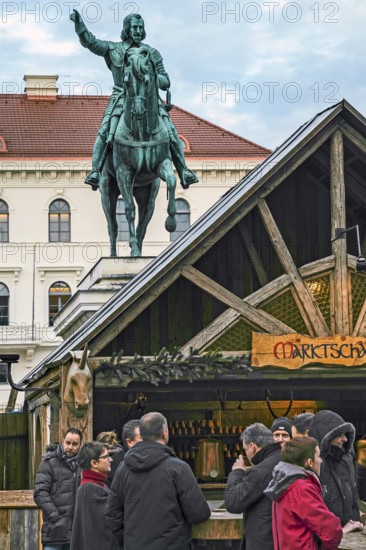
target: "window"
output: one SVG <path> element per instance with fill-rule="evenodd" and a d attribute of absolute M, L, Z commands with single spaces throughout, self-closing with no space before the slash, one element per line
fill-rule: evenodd
<path fill-rule="evenodd" d="M 9 324 L 9 292 L 8 288 L 5 284 L 1 283 L 0 284 L 0 326 L 4 326 Z"/>
<path fill-rule="evenodd" d="M 49 242 L 70 242 L 70 208 L 67 202 L 63 200 L 59 199 L 52 202 L 49 209 Z"/>
<path fill-rule="evenodd" d="M 118 227 L 117 241 L 129 241 L 129 231 L 128 224 L 125 212 L 125 207 L 123 199 L 121 198 L 117 199 L 116 215 Z"/>
<path fill-rule="evenodd" d="M 170 233 L 170 240 L 172 241 L 176 240 L 179 236 L 189 228 L 190 224 L 190 209 L 189 205 L 186 200 L 181 199 L 177 199 L 175 202 L 177 211 L 176 218 L 177 227 L 175 232 Z"/>
<path fill-rule="evenodd" d="M 7 151 L 7 146 L 4 138 L 0 134 L 0 153 L 6 153 Z"/>
<path fill-rule="evenodd" d="M 9 242 L 9 218 L 8 207 L 6 203 L 2 200 L 0 200 L 0 242 Z"/>
<path fill-rule="evenodd" d="M 6 384 L 7 382 L 7 368 L 6 364 L 0 363 L 0 384 Z"/>
<path fill-rule="evenodd" d="M 58 281 L 51 286 L 49 290 L 49 324 L 52 325 L 52 321 L 54 316 L 58 313 L 68 300 L 71 295 L 71 290 L 69 286 L 64 282 Z"/>

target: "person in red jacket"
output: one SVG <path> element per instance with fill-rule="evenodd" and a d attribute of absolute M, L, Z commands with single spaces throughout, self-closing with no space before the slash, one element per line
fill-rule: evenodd
<path fill-rule="evenodd" d="M 344 533 L 363 529 L 361 522 L 351 520 L 342 528 L 340 521 L 327 507 L 322 498 L 320 482 L 318 478 L 322 461 L 318 444 L 314 438 L 308 437 L 302 437 L 288 441 L 281 451 L 283 461 L 274 468 L 272 481 L 264 492 L 273 501 L 272 518 L 272 527 L 275 550 L 291 550 L 295 549 L 308 550 L 318 550 L 323 543 L 323 549 L 332 550 L 337 549 Z"/>

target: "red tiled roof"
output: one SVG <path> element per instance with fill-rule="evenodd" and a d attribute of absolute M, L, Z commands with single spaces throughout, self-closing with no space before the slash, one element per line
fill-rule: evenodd
<path fill-rule="evenodd" d="M 28 100 L 25 95 L 15 94 L 0 94 L 0 134 L 5 140 L 8 152 L 2 154 L 0 158 L 17 157 L 91 157 L 94 141 L 101 122 L 103 113 L 109 98 L 105 96 L 58 96 L 56 101 L 44 101 Z M 190 143 L 190 156 L 234 157 L 261 158 L 267 157 L 271 151 L 209 122 L 176 106 L 170 113 L 179 134 L 183 135 Z"/>

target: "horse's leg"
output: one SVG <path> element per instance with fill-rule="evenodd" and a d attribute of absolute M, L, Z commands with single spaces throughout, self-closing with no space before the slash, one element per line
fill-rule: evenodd
<path fill-rule="evenodd" d="M 119 189 L 124 201 L 125 207 L 125 212 L 129 228 L 129 232 L 130 236 L 129 243 L 131 250 L 130 256 L 135 257 L 141 256 L 141 250 L 138 245 L 135 232 L 135 206 L 133 198 L 133 181 L 134 177 L 132 171 L 128 168 L 121 165 L 117 167 L 117 180 Z"/>
<path fill-rule="evenodd" d="M 172 164 L 170 159 L 165 159 L 161 164 L 159 168 L 159 174 L 160 178 L 166 181 L 168 194 L 168 209 L 167 207 L 168 216 L 165 222 L 165 227 L 168 232 L 172 232 L 176 230 L 176 209 L 175 200 L 176 178 L 173 171 Z"/>
<path fill-rule="evenodd" d="M 141 250 L 143 240 L 145 236 L 147 227 L 152 217 L 155 207 L 155 202 L 160 186 L 160 179 L 156 178 L 150 185 L 134 187 L 134 194 L 138 207 L 138 211 L 139 219 L 136 231 L 136 235 L 138 244 Z"/>
<path fill-rule="evenodd" d="M 116 245 L 118 230 L 118 226 L 116 216 L 116 208 L 119 191 L 115 177 L 105 168 L 104 168 L 101 175 L 99 183 L 99 187 L 103 209 L 107 220 L 110 243 L 110 257 L 116 257 L 117 253 L 116 249 Z"/>

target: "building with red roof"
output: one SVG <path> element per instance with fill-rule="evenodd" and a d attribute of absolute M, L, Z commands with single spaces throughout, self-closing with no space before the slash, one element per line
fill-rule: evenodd
<path fill-rule="evenodd" d="M 0 94 L 0 324 L 1 352 L 20 354 L 20 361 L 13 379 L 19 380 L 62 341 L 55 333 L 52 319 L 75 292 L 81 279 L 86 289 L 85 276 L 100 259 L 109 255 L 109 242 L 107 228 L 98 193 L 94 193 L 82 182 L 90 169 L 93 144 L 109 97 L 103 96 L 57 95 L 57 76 L 29 76 L 25 76 L 25 94 Z M 155 212 L 144 241 L 143 254 L 147 262 L 163 250 L 192 223 L 196 220 L 238 181 L 270 154 L 269 150 L 176 106 L 169 112 L 184 146 L 188 166 L 196 172 L 200 181 L 185 191 L 179 185 L 176 194 L 178 217 L 177 231 L 171 236 L 163 227 L 166 208 L 166 193 L 163 181 L 156 201 Z M 128 278 L 134 275 L 133 263 L 129 258 L 123 203 L 122 199 L 119 204 L 119 228 L 118 256 L 127 264 L 103 275 L 97 291 L 74 306 L 89 317 L 127 280 L 116 277 L 124 271 Z M 0 404 L 6 405 L 9 391 L 4 370 L 0 374 Z"/>

